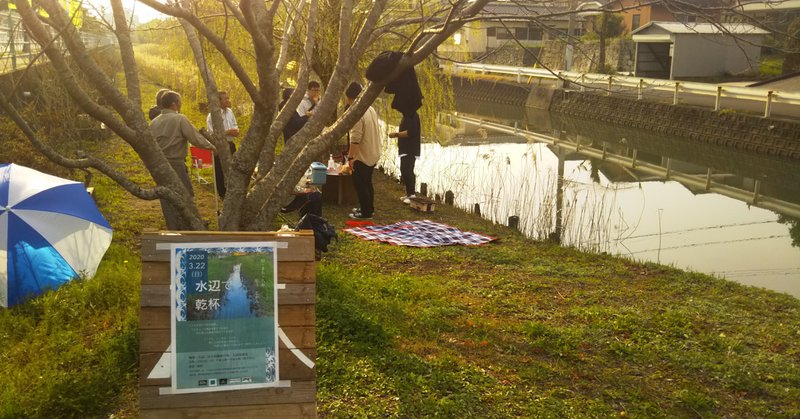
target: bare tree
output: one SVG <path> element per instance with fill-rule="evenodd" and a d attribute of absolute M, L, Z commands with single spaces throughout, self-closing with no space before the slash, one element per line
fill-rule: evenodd
<path fill-rule="evenodd" d="M 166 4 L 153 0 L 139 0 L 144 4 L 179 20 L 204 82 L 215 128 L 222 124 L 214 72 L 203 53 L 201 40 L 207 42 L 225 61 L 252 102 L 254 110 L 250 127 L 244 135 L 238 153 L 230 155 L 223 135 L 216 134 L 211 141 L 217 146 L 225 173 L 227 192 L 224 200 L 220 228 L 228 231 L 265 229 L 280 209 L 281 204 L 316 156 L 347 131 L 375 100 L 387 82 L 404 70 L 421 62 L 460 27 L 478 13 L 489 0 L 456 0 L 420 17 L 399 18 L 387 0 L 364 1 L 342 0 L 336 4 L 336 39 L 315 39 L 320 21 L 331 22 L 332 15 L 321 16 L 318 0 L 296 2 L 243 0 L 236 4 L 229 0 L 221 0 L 217 5 L 230 24 L 242 26 L 252 42 L 255 72 L 247 72 L 239 54 L 226 44 L 225 39 L 207 25 L 205 15 L 197 14 L 192 0 L 183 0 Z M 34 130 L 8 99 L 9 92 L 0 92 L 0 106 L 39 151 L 58 164 L 72 168 L 93 168 L 110 177 L 135 196 L 144 199 L 166 199 L 179 209 L 182 219 L 180 228 L 197 230 L 205 228 L 194 202 L 151 135 L 143 112 L 138 66 L 126 16 L 120 0 L 111 0 L 118 51 L 124 70 L 124 90 L 103 72 L 84 44 L 66 11 L 56 0 L 39 0 L 48 17 L 44 17 L 32 9 L 28 2 L 18 2 L 18 10 L 26 29 L 41 48 L 58 74 L 58 80 L 81 110 L 106 126 L 133 148 L 156 186 L 136 184 L 106 162 L 83 152 L 67 155 L 60 153 Z M 313 64 L 313 53 L 318 45 L 335 45 L 335 63 L 325 83 L 326 91 L 312 116 L 280 155 L 275 152 L 280 134 L 303 95 L 302 89 L 297 89 L 282 110 L 277 109 L 281 70 L 293 52 L 284 38 L 292 33 L 303 36 L 303 48 L 294 59 L 300 63 L 297 76 L 299 86 L 305 85 Z M 348 110 L 336 117 L 337 105 L 359 62 L 366 59 L 368 48 L 382 38 L 401 32 L 406 35 L 404 55 L 392 73 L 384 80 L 370 84 Z M 80 81 L 87 81 L 97 91 L 95 96 L 82 87 Z M 70 55 L 67 59 L 58 45 L 62 43 Z"/>

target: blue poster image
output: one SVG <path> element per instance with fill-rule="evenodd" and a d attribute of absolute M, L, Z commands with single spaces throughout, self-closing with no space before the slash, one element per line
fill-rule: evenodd
<path fill-rule="evenodd" d="M 247 243 L 213 243 L 173 244 L 172 249 L 173 343 L 172 392 L 179 393 L 230 390 L 275 386 L 278 382 L 277 325 L 277 261 L 275 245 L 269 242 Z"/>

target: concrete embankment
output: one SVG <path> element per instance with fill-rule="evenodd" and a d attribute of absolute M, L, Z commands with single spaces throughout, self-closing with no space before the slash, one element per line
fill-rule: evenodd
<path fill-rule="evenodd" d="M 694 141 L 762 154 L 800 160 L 800 122 L 763 117 L 735 112 L 722 112 L 682 105 L 672 105 L 563 89 L 554 86 L 527 84 L 496 80 L 472 79 L 453 77 L 454 90 L 457 97 L 501 104 L 526 106 L 549 110 L 556 113 L 629 127 L 667 135 L 681 137 Z"/>

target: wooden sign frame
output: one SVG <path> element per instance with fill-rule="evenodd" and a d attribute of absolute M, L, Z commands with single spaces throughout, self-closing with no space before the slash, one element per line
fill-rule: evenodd
<path fill-rule="evenodd" d="M 140 418 L 257 417 L 316 417 L 316 369 L 315 308 L 316 286 L 314 235 L 310 232 L 294 232 L 291 236 L 271 232 L 145 232 L 142 237 L 141 257 L 142 261 L 142 275 L 139 324 L 140 333 L 139 356 Z M 285 338 L 280 340 L 279 347 L 280 360 L 279 375 L 285 386 L 268 388 L 185 394 L 168 394 L 171 381 L 163 360 L 169 358 L 170 336 L 170 243 L 207 242 L 244 242 L 248 241 L 269 241 L 287 243 L 287 248 L 278 250 L 278 321 Z"/>

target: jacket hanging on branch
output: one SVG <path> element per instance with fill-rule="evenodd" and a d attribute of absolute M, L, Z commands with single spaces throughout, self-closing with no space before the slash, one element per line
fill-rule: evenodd
<path fill-rule="evenodd" d="M 422 106 L 422 93 L 419 85 L 414 67 L 410 67 L 398 75 L 387 84 L 384 90 L 387 93 L 394 94 L 394 98 L 391 105 L 392 108 L 397 110 L 404 114 L 414 112 Z M 384 51 L 377 56 L 369 65 L 366 71 L 366 78 L 373 82 L 378 82 L 383 81 L 394 71 L 403 55 L 403 52 L 391 51 Z"/>

